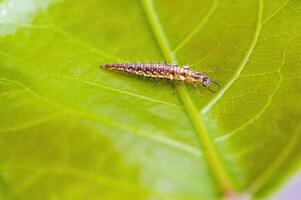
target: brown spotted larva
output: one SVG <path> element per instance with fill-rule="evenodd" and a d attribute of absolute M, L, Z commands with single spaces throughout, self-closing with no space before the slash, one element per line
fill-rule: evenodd
<path fill-rule="evenodd" d="M 210 78 L 196 71 L 192 70 L 187 66 L 182 67 L 178 65 L 174 64 L 162 63 L 133 63 L 131 64 L 105 64 L 101 66 L 106 69 L 125 72 L 134 74 L 146 77 L 150 77 L 157 78 L 173 80 L 198 85 L 196 84 L 201 84 L 205 87 L 212 92 L 216 92 L 221 86 Z"/>

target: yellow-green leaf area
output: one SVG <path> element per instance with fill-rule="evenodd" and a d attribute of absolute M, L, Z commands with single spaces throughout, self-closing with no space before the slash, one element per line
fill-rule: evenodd
<path fill-rule="evenodd" d="M 0 199 L 38 200 L 72 199 L 132 199 L 193 200 L 249 197 L 254 198 L 265 198 L 282 185 L 285 180 L 300 168 L 301 132 L 301 83 L 301 2 L 297 0 L 247 0 L 243 1 L 227 0 L 173 0 L 169 1 L 149 0 L 92 0 L 88 1 L 72 0 L 0 0 Z M 166 61 L 181 65 L 189 64 L 192 69 L 203 73 L 219 82 L 222 88 L 215 93 L 208 92 L 205 88 L 153 79 L 149 79 L 103 70 L 99 66 L 106 63 L 155 62 Z"/>

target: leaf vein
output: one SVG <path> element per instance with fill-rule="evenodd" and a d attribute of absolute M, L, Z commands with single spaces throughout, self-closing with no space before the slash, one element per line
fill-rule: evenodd
<path fill-rule="evenodd" d="M 61 109 L 66 113 L 70 113 L 78 117 L 91 120 L 92 121 L 96 121 L 108 126 L 118 128 L 122 130 L 125 130 L 132 134 L 150 139 L 154 141 L 183 152 L 185 152 L 192 155 L 199 156 L 200 156 L 200 154 L 198 150 L 194 147 L 188 144 L 180 142 L 180 141 L 170 138 L 161 135 L 159 136 L 150 132 L 139 132 L 135 127 L 125 126 L 108 119 L 98 114 L 96 114 L 84 111 L 72 109 L 73 108 L 67 108 L 64 106 L 56 103 L 51 100 L 44 97 L 37 93 L 27 86 L 22 83 L 23 82 L 8 79 L 1 77 L 0 79 L 1 81 L 5 81 L 16 84 L 26 89 L 31 94 L 38 99 L 39 99 L 43 102 L 47 103 Z"/>
<path fill-rule="evenodd" d="M 207 129 L 201 117 L 190 98 L 186 88 L 184 84 L 182 84 L 177 86 L 179 96 L 182 100 L 183 106 L 186 111 L 191 122 L 195 130 L 197 136 L 202 147 L 200 150 L 204 152 L 204 157 L 207 159 L 209 167 L 210 167 L 214 175 L 217 182 L 226 196 L 231 195 L 235 192 L 232 182 L 226 173 L 224 167 L 223 167 L 218 154 L 207 131 Z M 167 37 L 166 37 L 152 0 L 141 0 L 142 6 L 144 10 L 152 31 L 159 45 L 164 56 L 167 61 L 171 61 L 177 63 L 175 55 L 171 52 L 169 43 Z"/>
<path fill-rule="evenodd" d="M 267 102 L 262 108 L 254 117 L 250 119 L 246 122 L 238 127 L 234 130 L 222 136 L 215 139 L 215 142 L 219 142 L 229 138 L 233 136 L 256 121 L 256 120 L 260 118 L 261 116 L 271 104 L 273 99 L 275 95 L 279 89 L 283 80 L 281 72 L 282 69 L 285 64 L 286 54 L 286 53 L 284 50 L 283 57 L 283 61 L 279 69 L 278 70 L 279 77 L 279 81 L 269 97 Z"/>
<path fill-rule="evenodd" d="M 13 127 L 8 127 L 2 128 L 1 127 L 0 132 L 4 132 L 19 131 L 21 130 L 30 128 L 46 122 L 57 118 L 65 115 L 66 113 L 64 112 L 60 112 L 62 113 L 56 113 L 52 115 L 49 115 L 45 117 L 42 117 L 38 119 L 26 122 L 26 123 L 19 124 Z"/>
<path fill-rule="evenodd" d="M 239 77 L 241 73 L 247 64 L 254 50 L 258 40 L 262 26 L 262 21 L 261 23 L 263 12 L 263 0 L 259 0 L 259 4 L 258 15 L 257 23 L 254 35 L 251 42 L 249 47 L 239 66 L 237 70 L 228 82 L 217 94 L 212 100 L 208 102 L 206 106 L 202 109 L 202 113 L 204 114 L 208 112 L 224 95 L 237 80 Z"/>
<path fill-rule="evenodd" d="M 263 20 L 262 24 L 264 24 L 270 20 L 274 17 L 286 7 L 290 1 L 291 0 L 286 0 L 283 4 L 283 5 L 278 8 L 280 9 L 278 9 L 268 17 L 264 20 Z"/>
<path fill-rule="evenodd" d="M 160 100 L 134 93 L 126 91 L 121 90 L 116 88 L 105 86 L 98 83 L 82 79 L 72 76 L 63 75 L 59 74 L 50 74 L 53 76 L 66 79 L 72 80 L 87 84 L 88 85 L 96 87 L 103 89 L 112 91 L 123 94 L 131 96 L 137 98 L 149 101 L 156 103 L 162 104 L 170 106 L 176 107 L 179 105 L 168 102 Z"/>
<path fill-rule="evenodd" d="M 271 162 L 273 163 L 268 163 L 267 168 L 251 183 L 249 185 L 246 190 L 254 193 L 258 192 L 270 179 L 272 179 L 275 174 L 281 167 L 286 162 L 287 158 L 292 152 L 298 143 L 300 135 L 301 129 L 301 124 L 299 121 L 299 124 L 295 131 L 292 134 L 288 142 L 288 144 L 279 154 L 279 156 L 275 156 L 275 159 Z"/>
<path fill-rule="evenodd" d="M 26 91 L 26 89 L 22 88 L 24 89 L 20 89 L 4 92 L 0 93 L 0 97 L 9 96 L 18 94 L 24 92 L 22 91 Z"/>
<path fill-rule="evenodd" d="M 199 31 L 203 28 L 210 18 L 216 9 L 218 4 L 218 0 L 213 0 L 213 2 L 209 10 L 206 14 L 201 21 L 193 31 L 185 37 L 181 43 L 172 51 L 174 54 L 176 53 L 186 45 Z"/>

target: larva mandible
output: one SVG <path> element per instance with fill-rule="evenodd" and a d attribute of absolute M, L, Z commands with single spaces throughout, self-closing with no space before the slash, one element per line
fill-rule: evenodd
<path fill-rule="evenodd" d="M 187 65 L 182 67 L 176 64 L 162 63 L 131 63 L 129 64 L 106 64 L 102 65 L 103 68 L 111 70 L 125 72 L 142 76 L 172 80 L 188 83 L 196 85 L 202 84 L 205 87 L 211 92 L 215 92 L 220 89 L 220 85 L 216 82 L 202 74 L 189 68 Z"/>

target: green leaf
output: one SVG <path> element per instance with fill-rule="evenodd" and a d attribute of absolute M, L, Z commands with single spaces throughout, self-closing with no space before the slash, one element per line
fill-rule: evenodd
<path fill-rule="evenodd" d="M 297 0 L 248 0 L 244 1 L 226 0 L 180 0 L 174 1 L 142 0 L 92 0 L 88 1 L 70 0 L 1 0 L 0 6 L 0 198 L 5 199 L 150 199 L 169 199 L 176 200 L 215 199 L 248 196 L 255 198 L 264 198 L 300 167 L 301 140 L 301 86 L 299 82 L 301 77 L 301 2 Z M 204 88 L 149 79 L 99 69 L 100 64 L 127 62 L 168 61 L 182 65 L 189 64 L 192 69 L 202 72 L 215 79 L 222 85 L 222 89 L 213 95 Z"/>

